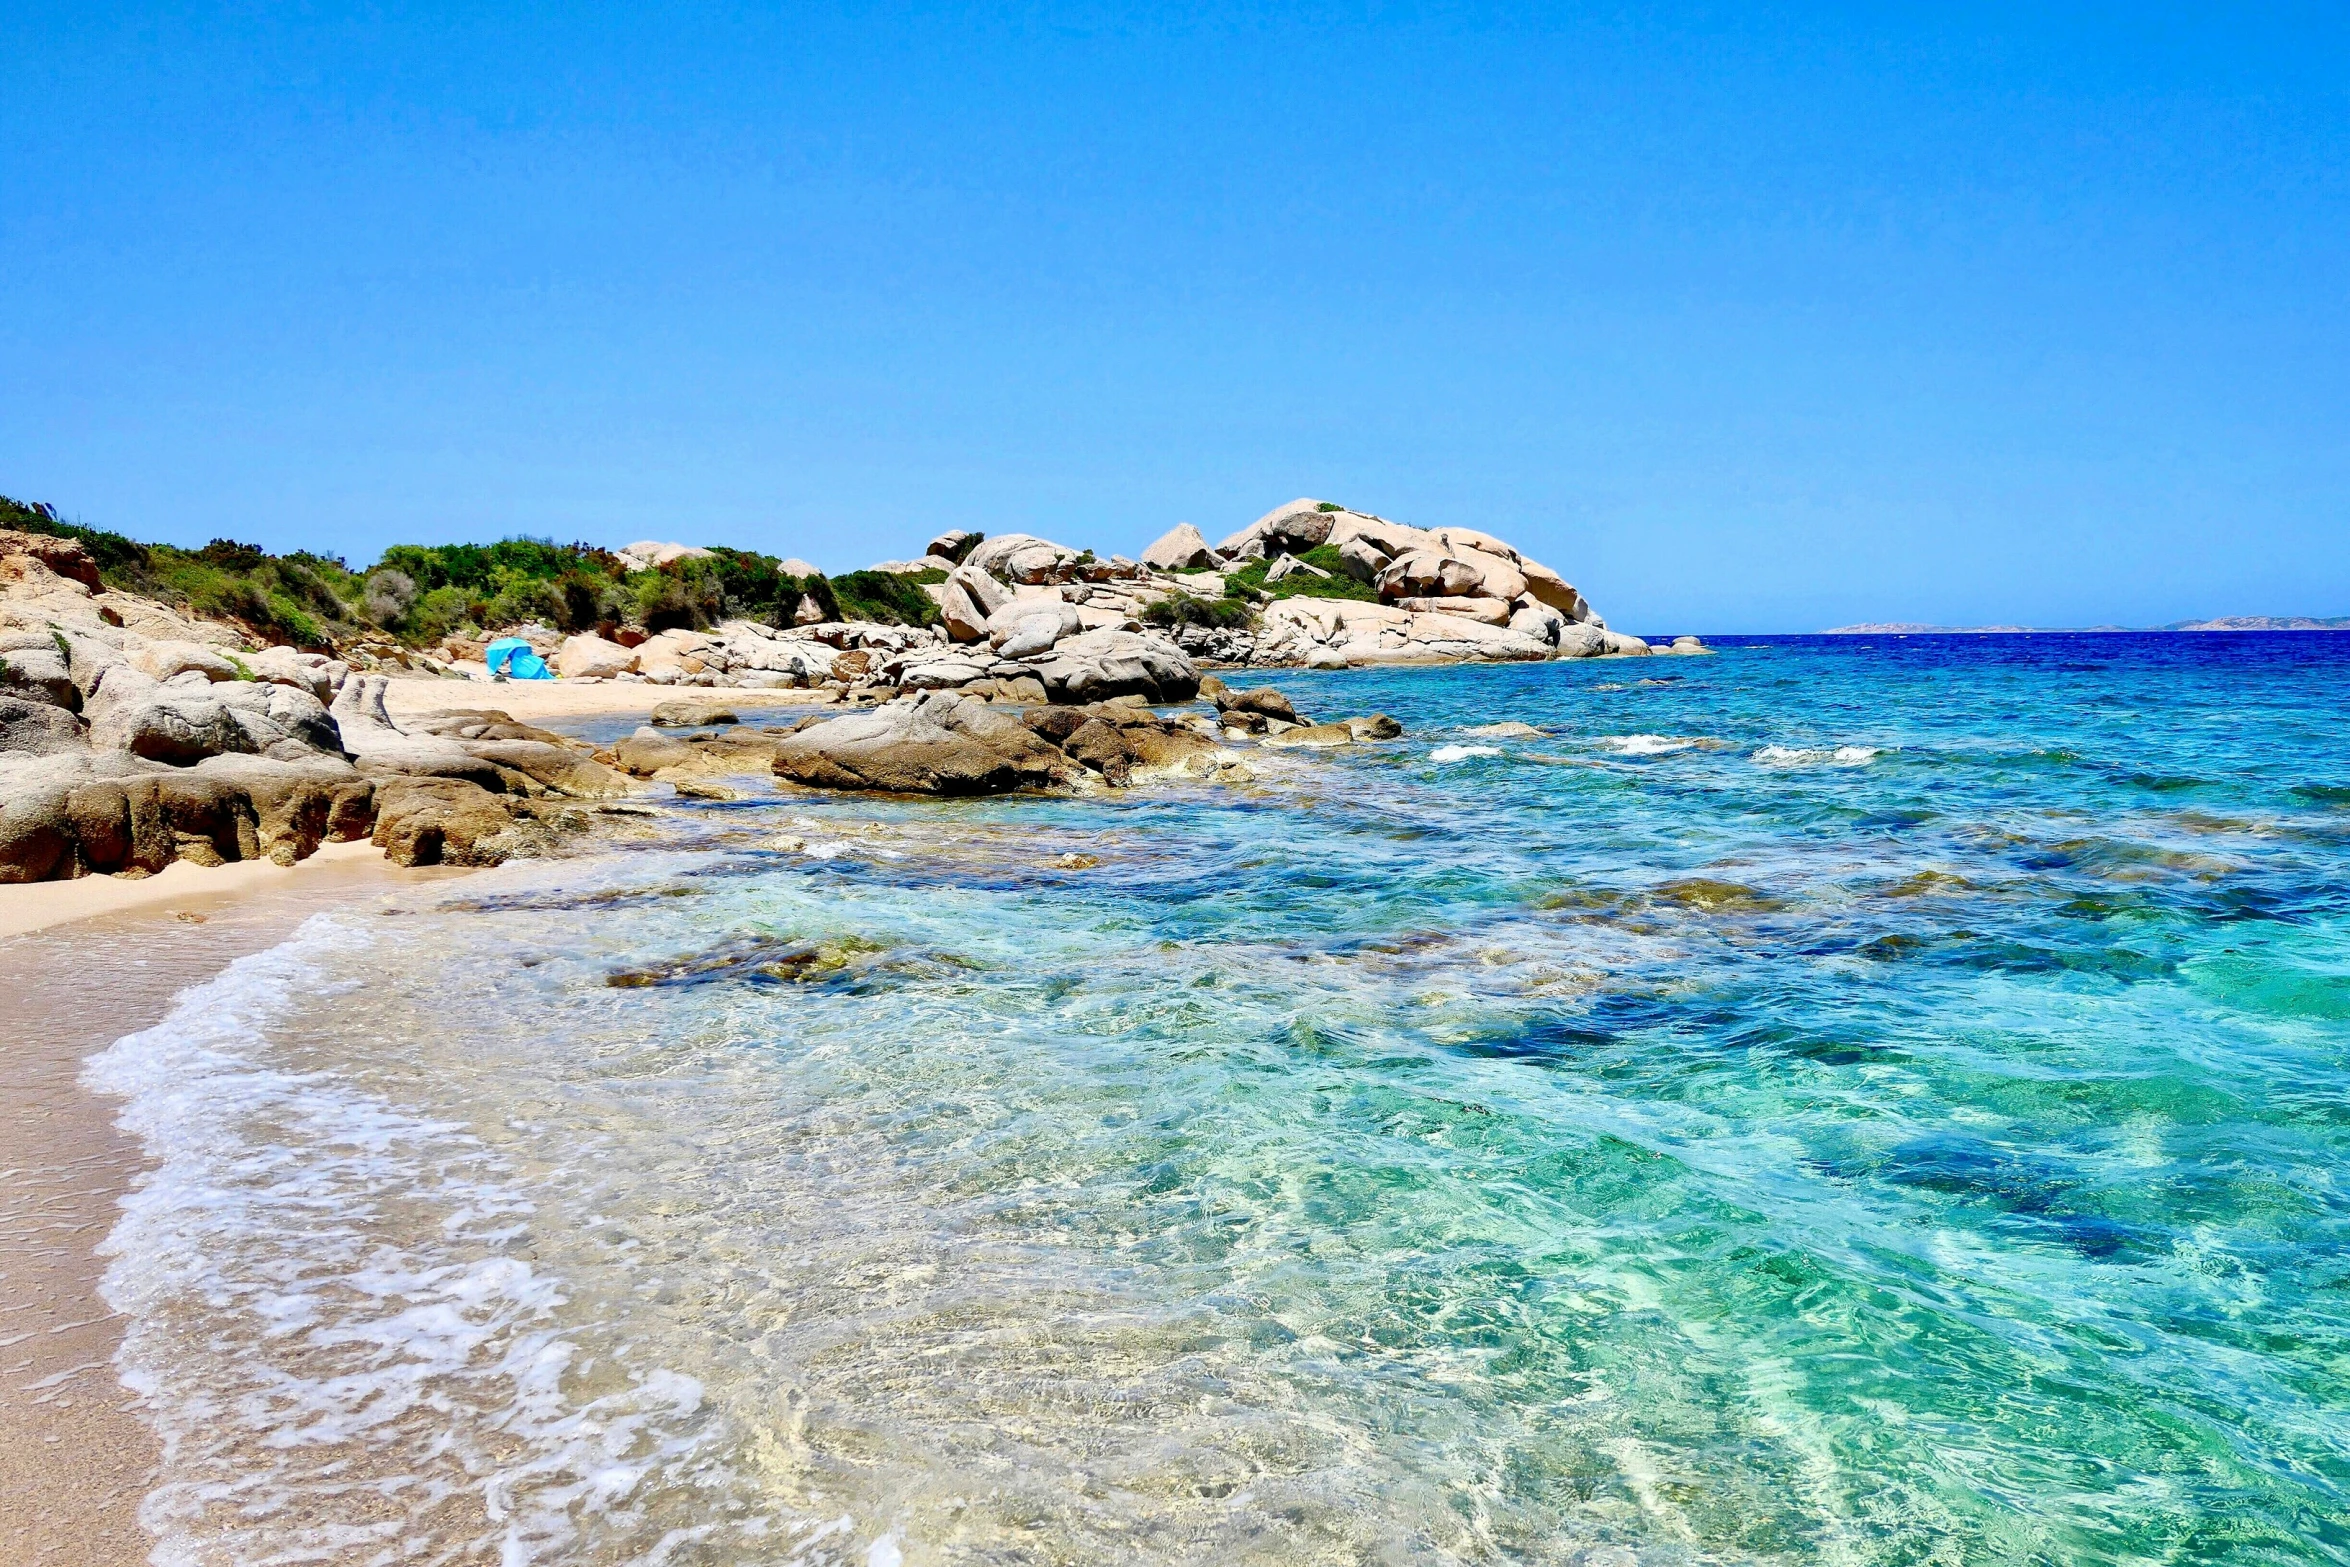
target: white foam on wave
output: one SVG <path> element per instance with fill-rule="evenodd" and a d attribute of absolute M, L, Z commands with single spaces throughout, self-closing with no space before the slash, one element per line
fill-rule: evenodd
<path fill-rule="evenodd" d="M 1633 756 L 1663 755 L 1696 748 L 1701 743 L 1698 739 L 1647 734 L 1601 736 L 1596 743 L 1602 748 L 1620 755 Z"/>
<path fill-rule="evenodd" d="M 1867 765 L 1882 753 L 1882 748 L 1852 745 L 1808 748 L 1767 745 L 1752 753 L 1751 762 L 1767 768 L 1790 768 L 1814 766 L 1857 767 Z"/>
<path fill-rule="evenodd" d="M 152 1160 L 105 1244 L 104 1299 L 130 1320 L 118 1359 L 124 1383 L 142 1395 L 163 1447 L 160 1479 L 141 1509 L 160 1564 L 495 1555 L 502 1562 L 657 1559 L 659 1539 L 633 1543 L 641 1492 L 714 1479 L 714 1422 L 697 1381 L 664 1368 L 600 1365 L 583 1378 L 580 1346 L 564 1324 L 565 1286 L 520 1254 L 535 1206 L 522 1178 L 466 1128 L 401 1109 L 332 1072 L 291 1070 L 268 1037 L 304 999 L 337 990 L 324 961 L 353 940 L 353 931 L 322 915 L 288 942 L 185 992 L 161 1024 L 122 1039 L 86 1064 L 85 1083 L 127 1101 L 120 1119 Z"/>
<path fill-rule="evenodd" d="M 1502 754 L 1500 748 L 1494 746 L 1450 744 L 1436 748 L 1430 752 L 1430 761 L 1440 764 L 1447 764 L 1473 758 L 1497 756 Z"/>

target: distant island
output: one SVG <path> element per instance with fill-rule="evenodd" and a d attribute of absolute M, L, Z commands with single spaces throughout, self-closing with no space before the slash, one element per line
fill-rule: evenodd
<path fill-rule="evenodd" d="M 2326 617 L 2286 616 L 2229 616 L 2171 623 L 2153 627 L 2103 625 L 2080 627 L 2038 627 L 2011 625 L 1953 626 L 1903 622 L 1860 623 L 1832 628 L 1818 634 L 1839 635 L 2085 634 L 2090 633 L 2265 631 L 2350 631 L 2350 616 Z"/>

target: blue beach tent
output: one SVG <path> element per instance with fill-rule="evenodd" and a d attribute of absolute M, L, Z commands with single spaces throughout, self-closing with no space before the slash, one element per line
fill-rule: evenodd
<path fill-rule="evenodd" d="M 553 679 L 553 674 L 546 662 L 535 653 L 523 638 L 507 637 L 492 641 L 485 651 L 485 662 L 492 675 L 502 674 L 514 679 Z"/>

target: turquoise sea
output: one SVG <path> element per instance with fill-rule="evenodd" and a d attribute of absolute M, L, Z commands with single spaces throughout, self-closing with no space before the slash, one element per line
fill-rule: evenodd
<path fill-rule="evenodd" d="M 1276 677 L 1313 714 L 1394 713 L 1405 739 L 1336 753 L 1261 753 L 1250 781 L 946 804 L 762 791 L 738 803 L 679 801 L 608 853 L 440 882 L 318 917 L 92 1062 L 157 1162 L 110 1241 L 109 1297 L 132 1318 L 123 1364 L 169 1444 L 149 1514 L 166 1562 L 2223 1564 L 2350 1562 L 2350 635 L 1724 640 L 1719 657 Z"/>

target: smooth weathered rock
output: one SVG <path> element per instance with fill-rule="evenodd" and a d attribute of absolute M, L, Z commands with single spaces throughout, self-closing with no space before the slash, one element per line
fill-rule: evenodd
<path fill-rule="evenodd" d="M 1557 611 L 1572 623 L 1590 619 L 1590 609 L 1580 593 L 1560 575 L 1548 567 L 1521 556 L 1517 562 L 1518 569 L 1525 581 L 1527 593 L 1539 602 Z"/>
<path fill-rule="evenodd" d="M 1269 686 L 1242 688 L 1226 687 L 1212 700 L 1220 713 L 1251 713 L 1295 724 L 1305 723 L 1288 697 L 1276 688 Z"/>
<path fill-rule="evenodd" d="M 1031 667 L 1051 701 L 1066 703 L 1092 702 L 1125 695 L 1140 696 L 1155 704 L 1188 701 L 1198 692 L 1198 667 L 1173 642 L 1154 634 L 1104 628 L 1057 641 L 1046 658 Z"/>
<path fill-rule="evenodd" d="M 1478 593 L 1505 603 L 1528 595 L 1528 580 L 1518 566 L 1513 552 L 1507 556 L 1487 550 L 1456 545 L 1452 551 L 1453 558 L 1461 561 L 1477 573 L 1479 581 Z"/>
<path fill-rule="evenodd" d="M 990 794 L 1062 784 L 1070 778 L 1068 759 L 1017 720 L 974 697 L 939 691 L 821 723 L 780 739 L 773 765 L 776 774 L 791 781 L 822 788 L 951 795 Z"/>
<path fill-rule="evenodd" d="M 1500 626 L 1509 624 L 1512 618 L 1512 609 L 1505 601 L 1479 596 L 1467 596 L 1452 598 L 1426 597 L 1409 597 L 1395 600 L 1397 607 L 1416 613 L 1450 615 L 1491 625 Z"/>
<path fill-rule="evenodd" d="M 59 648 L 56 637 L 38 632 L 6 634 L 0 641 L 0 696 L 38 701 L 78 713 L 83 703 L 83 694 L 72 678 L 68 655 Z"/>
<path fill-rule="evenodd" d="M 1601 656 L 1609 652 L 1608 641 L 1609 633 L 1600 627 L 1585 622 L 1568 624 L 1561 630 L 1556 647 L 1558 656 L 1576 658 Z"/>
<path fill-rule="evenodd" d="M 989 619 L 989 643 L 1000 658 L 1014 662 L 1040 657 L 1062 639 L 1080 634 L 1084 629 L 1083 619 L 1077 607 L 1060 601 L 1015 600 Z"/>
<path fill-rule="evenodd" d="M 1261 743 L 1275 747 L 1327 748 L 1355 744 L 1357 738 L 1351 726 L 1345 723 L 1325 723 L 1293 727 L 1267 735 Z"/>
<path fill-rule="evenodd" d="M 939 599 L 943 623 L 951 640 L 964 643 L 986 639 L 990 619 L 1013 601 L 1011 592 L 985 571 L 967 562 L 956 570 L 941 587 Z"/>
<path fill-rule="evenodd" d="M 288 867 L 309 856 L 327 839 L 359 837 L 372 822 L 375 785 L 348 764 L 322 757 L 299 762 L 244 755 L 225 755 L 206 759 L 192 770 L 198 778 L 226 786 L 242 796 L 249 806 L 256 840 L 256 855 Z"/>
<path fill-rule="evenodd" d="M 441 736 L 406 731 L 393 724 L 385 707 L 386 676 L 355 674 L 345 683 L 332 708 L 345 748 L 363 772 L 377 777 L 432 776 L 458 778 L 492 791 L 503 791 L 522 779 L 472 752 L 461 742 Z"/>
<path fill-rule="evenodd" d="M 993 678 L 996 661 L 990 653 L 971 656 L 948 656 L 911 661 L 900 670 L 898 682 L 901 688 L 912 691 L 959 689 Z"/>
<path fill-rule="evenodd" d="M 953 564 L 961 564 L 986 537 L 983 533 L 967 530 L 956 529 L 945 531 L 930 542 L 926 550 L 927 555 L 941 558 Z"/>
<path fill-rule="evenodd" d="M 1039 735 L 1065 748 L 1070 756 L 1102 773 L 1106 780 L 1117 785 L 1129 780 L 1136 770 L 1162 771 L 1183 768 L 1195 758 L 1218 751 L 1221 747 L 1183 721 L 1158 717 L 1146 707 L 1125 700 L 1080 707 L 1049 707 L 1028 712 L 1023 721 Z M 1116 732 L 1116 742 L 1095 731 L 1104 726 Z"/>
<path fill-rule="evenodd" d="M 429 865 L 484 866 L 501 864 L 521 846 L 514 816 L 497 796 L 466 780 L 443 777 L 401 777 L 383 780 L 374 791 L 376 818 L 372 841 L 393 863 L 405 866 Z"/>
<path fill-rule="evenodd" d="M 229 708 L 209 694 L 209 684 L 201 691 L 169 687 L 130 664 L 108 669 L 88 704 L 91 744 L 98 749 L 127 752 L 145 759 L 188 766 L 208 756 L 259 749 Z"/>
<path fill-rule="evenodd" d="M 1615 656 L 1650 656 L 1656 652 L 1643 638 L 1625 633 L 1605 629 L 1601 634 L 1607 654 Z"/>
<path fill-rule="evenodd" d="M 86 631 L 66 630 L 55 633 L 65 643 L 69 674 L 86 703 L 95 693 L 107 669 L 126 666 L 127 662 L 118 644 Z"/>
<path fill-rule="evenodd" d="M 627 793 L 629 786 L 626 776 L 568 747 L 529 740 L 484 740 L 458 742 L 469 754 L 498 768 L 511 791 L 515 774 L 532 784 L 516 792 L 528 794 L 543 792 L 575 799 L 607 799 Z"/>
<path fill-rule="evenodd" d="M 209 681 L 221 682 L 236 681 L 248 672 L 227 654 L 199 643 L 180 641 L 141 641 L 126 649 L 129 662 L 141 672 L 160 682 L 189 671 L 200 672 Z"/>
<path fill-rule="evenodd" d="M 78 749 L 87 742 L 87 726 L 76 714 L 51 702 L 31 700 L 19 695 L 0 695 L 0 754 L 39 755 Z"/>
<path fill-rule="evenodd" d="M 1529 598 L 1510 614 L 1507 623 L 1512 630 L 1554 648 L 1558 646 L 1561 638 L 1570 622 L 1554 608 Z"/>
<path fill-rule="evenodd" d="M 1301 498 L 1269 512 L 1218 545 L 1216 554 L 1227 560 L 1264 558 L 1279 553 L 1298 554 L 1330 541 L 1340 511 L 1310 498 Z"/>
<path fill-rule="evenodd" d="M 639 728 L 613 748 L 622 767 L 635 776 L 674 783 L 682 778 L 752 775 L 770 773 L 780 736 L 737 727 L 715 733 L 681 737 L 647 727 Z M 801 722 L 808 725 L 822 720 L 812 718 Z"/>
<path fill-rule="evenodd" d="M 1337 546 L 1344 570 L 1349 577 L 1367 585 L 1375 583 L 1390 561 L 1390 555 L 1370 539 L 1355 536 Z"/>
<path fill-rule="evenodd" d="M 592 632 L 582 632 L 567 638 L 557 652 L 554 664 L 561 678 L 573 679 L 589 677 L 606 678 L 638 670 L 638 653 Z"/>
<path fill-rule="evenodd" d="M 1404 732 L 1401 724 L 1390 715 L 1381 713 L 1342 720 L 1357 741 L 1377 741 L 1398 738 Z"/>
<path fill-rule="evenodd" d="M 1199 529 L 1187 522 L 1180 523 L 1156 540 L 1142 552 L 1141 564 L 1160 571 L 1185 571 L 1210 567 L 1215 563 L 1214 553 Z"/>
<path fill-rule="evenodd" d="M 281 645 L 269 647 L 244 657 L 244 662 L 257 680 L 283 685 L 305 692 L 322 704 L 331 702 L 337 685 L 337 673 L 345 667 L 318 654 L 304 654 L 293 648 Z"/>
<path fill-rule="evenodd" d="M 674 628 L 649 638 L 635 649 L 638 673 L 665 683 L 686 681 L 724 667 L 724 657 L 715 638 L 708 633 L 686 628 Z M 802 601 L 802 609 L 813 606 L 814 600 Z"/>
<path fill-rule="evenodd" d="M 637 570 L 655 569 L 682 559 L 713 558 L 713 552 L 706 548 L 671 542 L 647 540 L 633 543 L 614 552 Z"/>
<path fill-rule="evenodd" d="M 972 549 L 965 558 L 965 566 L 1015 582 L 1044 583 L 1060 577 L 1077 561 L 1080 552 L 1035 536 L 1015 533 L 989 537 Z"/>
<path fill-rule="evenodd" d="M 649 726 L 643 726 L 614 745 L 613 750 L 623 768 L 635 777 L 652 778 L 665 768 L 689 764 L 694 759 L 694 749 L 683 737 L 665 734 Z"/>
<path fill-rule="evenodd" d="M 1482 575 L 1472 565 L 1446 554 L 1421 549 L 1397 558 L 1380 574 L 1376 585 L 1382 597 L 1391 600 L 1410 598 L 1456 598 L 1471 595 L 1482 586 Z"/>
<path fill-rule="evenodd" d="M 733 709 L 715 701 L 682 699 L 657 703 L 650 714 L 650 723 L 657 727 L 697 727 L 737 724 L 740 718 Z"/>
<path fill-rule="evenodd" d="M 66 807 L 74 784 L 70 775 L 60 770 L 24 767 L 0 778 L 0 882 L 18 883 L 48 880 L 60 874 L 71 874 L 75 837 Z"/>
<path fill-rule="evenodd" d="M 1100 775 L 1112 786 L 1122 786 L 1130 781 L 1132 769 L 1141 759 L 1140 752 L 1117 726 L 1100 719 L 1087 719 L 1061 743 L 1064 754 Z"/>

